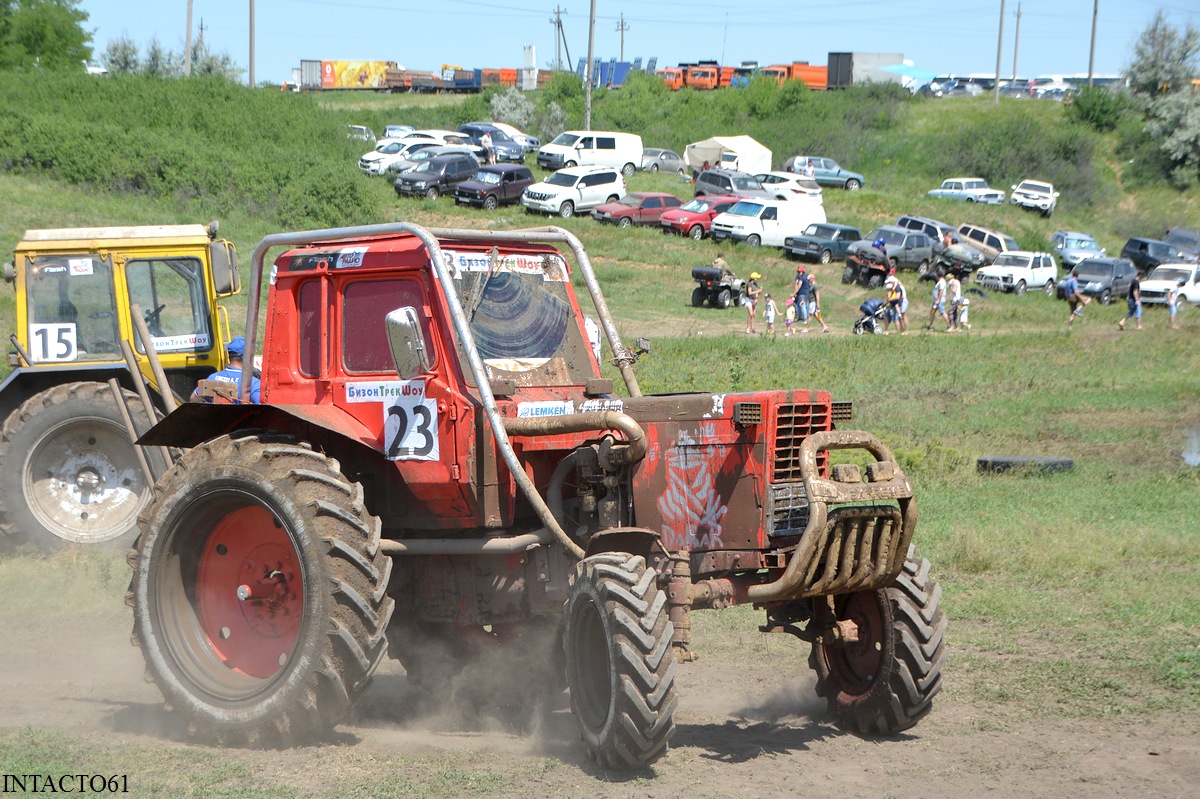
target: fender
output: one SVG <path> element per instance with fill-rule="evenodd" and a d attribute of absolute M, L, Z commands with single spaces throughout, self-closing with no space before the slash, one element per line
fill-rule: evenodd
<path fill-rule="evenodd" d="M 67 383 L 82 382 L 96 382 L 105 383 L 115 376 L 122 387 L 131 391 L 135 389 L 126 364 L 122 361 L 109 364 L 95 364 L 84 367 L 71 363 L 59 365 L 39 365 L 35 367 L 19 367 L 12 370 L 0 385 L 0 422 L 28 399 L 49 388 Z M 158 398 L 151 392 L 152 397 Z"/>
<path fill-rule="evenodd" d="M 625 552 L 642 555 L 649 561 L 651 553 L 656 547 L 661 549 L 659 534 L 646 528 L 620 527 L 602 530 L 593 535 L 588 541 L 585 553 L 587 557 L 606 552 Z"/>
<path fill-rule="evenodd" d="M 311 440 L 313 430 L 330 432 L 378 453 L 376 437 L 355 419 L 333 406 L 311 406 L 203 403 L 199 402 L 188 402 L 182 404 L 172 413 L 144 434 L 137 443 L 143 445 L 157 445 L 190 448 L 222 434 L 227 434 L 239 429 L 252 428 L 294 433 L 303 440 Z"/>

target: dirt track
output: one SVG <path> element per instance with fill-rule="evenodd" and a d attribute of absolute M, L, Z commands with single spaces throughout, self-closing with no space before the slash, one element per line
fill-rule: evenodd
<path fill-rule="evenodd" d="M 115 612 L 73 625 L 31 623 L 3 613 L 10 651 L 0 663 L 0 684 L 7 686 L 0 737 L 19 735 L 19 727 L 61 731 L 80 738 L 89 762 L 130 773 L 131 794 L 173 796 L 171 775 L 219 758 L 223 768 L 248 773 L 262 785 L 289 786 L 300 796 L 370 796 L 372 791 L 347 787 L 427 778 L 428 791 L 396 795 L 459 795 L 463 793 L 514 796 L 622 797 L 728 796 L 963 797 L 980 790 L 994 796 L 1113 797 L 1192 797 L 1200 795 L 1200 740 L 1195 719 L 1162 717 L 1136 726 L 1117 721 L 1037 722 L 1021 718 L 1010 704 L 993 708 L 969 705 L 955 689 L 953 646 L 948 661 L 946 686 L 931 715 L 910 734 L 886 741 L 863 740 L 824 724 L 801 651 L 787 657 L 704 658 L 681 669 L 681 702 L 672 750 L 652 773 L 626 777 L 603 774 L 587 761 L 563 697 L 532 734 L 516 734 L 495 721 L 478 724 L 411 708 L 423 705 L 398 664 L 388 661 L 359 705 L 358 714 L 328 744 L 279 752 L 213 750 L 184 744 L 182 730 L 163 709 L 155 686 L 143 682 L 141 655 L 128 644 L 128 621 Z M 495 785 L 445 783 L 446 768 L 494 779 Z"/>

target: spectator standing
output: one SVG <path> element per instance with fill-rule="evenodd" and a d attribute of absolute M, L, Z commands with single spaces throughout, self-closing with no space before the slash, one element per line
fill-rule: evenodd
<path fill-rule="evenodd" d="M 809 317 L 814 318 L 821 323 L 822 329 L 822 333 L 829 333 L 830 329 L 824 320 L 821 312 L 819 286 L 815 275 L 809 277 L 809 290 L 808 307 Z M 802 332 L 808 332 L 808 319 L 806 318 Z"/>
<path fill-rule="evenodd" d="M 958 270 L 952 270 L 947 285 L 948 315 L 948 325 L 947 332 L 959 332 L 958 317 L 962 299 L 962 288 Z"/>
<path fill-rule="evenodd" d="M 930 331 L 936 318 L 940 315 L 945 322 L 948 331 L 950 327 L 950 322 L 946 310 L 947 282 L 944 275 L 939 275 L 934 287 L 932 295 L 932 303 L 929 317 L 929 321 L 925 329 Z"/>
<path fill-rule="evenodd" d="M 1127 295 L 1128 312 L 1118 323 L 1119 329 L 1123 331 L 1127 320 L 1131 317 L 1135 319 L 1137 330 L 1141 330 L 1142 306 L 1140 287 L 1140 283 L 1145 277 L 1145 272 L 1139 270 L 1134 278 L 1131 282 Z"/>
<path fill-rule="evenodd" d="M 1185 284 L 1185 280 L 1180 279 L 1176 285 L 1168 290 L 1166 298 L 1169 315 L 1171 329 L 1179 329 L 1177 321 L 1177 311 L 1183 300 L 1182 289 Z"/>
<path fill-rule="evenodd" d="M 797 321 L 804 323 L 804 329 L 800 332 L 807 332 L 809 311 L 808 301 L 811 293 L 811 280 L 803 266 L 798 266 L 796 272 L 793 297 Z"/>
<path fill-rule="evenodd" d="M 1073 269 L 1064 284 L 1064 294 L 1069 306 L 1070 312 L 1068 323 L 1068 330 L 1072 329 L 1074 318 L 1082 316 L 1082 309 L 1091 301 L 1080 292 L 1078 280 L 1078 271 Z"/>
<path fill-rule="evenodd" d="M 746 286 L 746 291 L 744 301 L 748 313 L 746 334 L 756 334 L 756 313 L 758 298 L 761 292 L 760 286 L 757 281 L 761 278 L 761 274 L 757 272 L 752 272 L 749 280 Z"/>
<path fill-rule="evenodd" d="M 481 144 L 485 150 L 488 164 L 495 164 L 495 151 L 493 145 L 493 141 L 490 132 L 485 131 L 481 138 Z"/>
<path fill-rule="evenodd" d="M 775 320 L 778 313 L 778 308 L 776 302 L 772 299 L 771 295 L 768 293 L 764 295 L 764 320 L 766 324 L 766 334 L 773 335 L 775 331 L 774 326 Z"/>

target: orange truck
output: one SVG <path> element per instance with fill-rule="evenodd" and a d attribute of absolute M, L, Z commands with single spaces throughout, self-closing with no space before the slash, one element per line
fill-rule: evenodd
<path fill-rule="evenodd" d="M 719 84 L 719 66 L 699 65 L 687 68 L 684 78 L 684 85 L 690 88 L 701 90 L 711 90 L 717 88 Z"/>
<path fill-rule="evenodd" d="M 672 91 L 681 89 L 684 85 L 684 70 L 679 67 L 665 67 L 657 70 L 656 74 L 662 79 Z"/>
<path fill-rule="evenodd" d="M 763 75 L 774 77 L 780 85 L 787 80 L 803 80 L 809 88 L 815 90 L 827 90 L 827 67 L 823 65 L 811 65 L 805 62 L 793 62 L 789 64 L 779 64 L 765 67 L 761 70 Z"/>

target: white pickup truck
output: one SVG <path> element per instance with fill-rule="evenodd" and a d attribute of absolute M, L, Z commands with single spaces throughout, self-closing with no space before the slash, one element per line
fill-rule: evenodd
<path fill-rule="evenodd" d="M 1040 288 L 1053 298 L 1058 278 L 1058 266 L 1052 254 L 1044 252 L 1016 251 L 1002 252 L 992 264 L 975 271 L 975 283 L 984 288 L 1015 293 L 1022 296 L 1030 288 Z"/>

